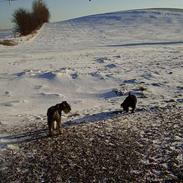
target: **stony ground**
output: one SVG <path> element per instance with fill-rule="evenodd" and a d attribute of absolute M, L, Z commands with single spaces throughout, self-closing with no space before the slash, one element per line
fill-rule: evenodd
<path fill-rule="evenodd" d="M 164 108 L 155 108 L 148 110 L 140 111 L 133 114 L 117 114 L 113 118 L 93 123 L 84 123 L 76 125 L 72 124 L 65 125 L 62 135 L 56 136 L 52 138 L 47 137 L 47 127 L 42 122 L 33 124 L 22 129 L 16 129 L 8 131 L 10 135 L 5 137 L 1 137 L 1 142 L 3 138 L 16 139 L 18 143 L 12 144 L 6 144 L 8 148 L 0 153 L 0 178 L 2 183 L 18 182 L 22 183 L 29 182 L 44 182 L 49 183 L 54 182 L 102 182 L 100 183 L 111 182 L 183 182 L 183 111 L 181 107 L 172 106 Z"/>

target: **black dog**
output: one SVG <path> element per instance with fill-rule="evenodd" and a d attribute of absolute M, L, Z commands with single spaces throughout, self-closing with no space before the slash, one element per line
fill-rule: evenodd
<path fill-rule="evenodd" d="M 131 113 L 132 112 L 133 114 L 136 107 L 137 101 L 137 100 L 136 96 L 131 94 L 130 91 L 128 97 L 126 97 L 126 98 L 121 105 L 121 107 L 122 107 L 124 111 L 128 112 L 129 111 L 129 107 L 133 108 L 132 109 Z"/>
<path fill-rule="evenodd" d="M 71 108 L 69 104 L 65 101 L 62 101 L 64 102 L 54 105 L 56 106 L 51 106 L 47 111 L 47 120 L 48 124 L 49 134 L 51 137 L 53 134 L 54 126 L 54 122 L 56 122 L 56 130 L 60 132 L 58 133 L 62 132 L 60 130 L 61 118 L 61 114 L 63 110 L 65 114 L 66 113 L 69 113 L 71 110 Z"/>

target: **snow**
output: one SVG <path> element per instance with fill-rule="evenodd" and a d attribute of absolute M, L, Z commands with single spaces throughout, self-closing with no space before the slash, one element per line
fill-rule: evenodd
<path fill-rule="evenodd" d="M 88 16 L 60 22 L 46 24 L 38 31 L 36 35 L 15 39 L 20 43 L 16 46 L 8 47 L 0 45 L 0 115 L 1 123 L 5 125 L 19 125 L 30 122 L 34 116 L 41 116 L 45 117 L 47 108 L 66 99 L 72 105 L 72 113 L 78 113 L 82 115 L 87 113 L 94 114 L 98 111 L 102 111 L 119 109 L 121 104 L 129 90 L 138 96 L 138 107 L 142 108 L 150 106 L 164 106 L 170 101 L 175 101 L 178 105 L 182 105 L 182 89 L 183 83 L 182 79 L 183 55 L 183 13 L 178 11 L 148 9 L 150 10 L 138 10 L 118 12 Z M 115 91 L 120 91 L 121 96 L 114 92 Z M 143 92 L 140 88 L 144 88 Z"/>

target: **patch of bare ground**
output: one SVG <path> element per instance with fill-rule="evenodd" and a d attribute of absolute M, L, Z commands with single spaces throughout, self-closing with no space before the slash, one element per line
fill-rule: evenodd
<path fill-rule="evenodd" d="M 69 125 L 64 128 L 62 134 L 51 138 L 46 136 L 47 132 L 45 124 L 37 123 L 23 129 L 18 129 L 12 133 L 12 136 L 17 134 L 22 135 L 34 133 L 38 138 L 22 142 L 18 144 L 18 149 L 10 149 L 4 150 L 0 157 L 0 172 L 1 182 L 81 182 L 142 182 L 183 182 L 183 113 L 182 108 L 175 107 L 156 108 L 146 111 L 137 112 L 133 114 L 122 114 L 105 121 L 101 121 L 94 123 L 84 123 L 77 125 Z M 41 137 L 41 133 L 46 134 Z"/>

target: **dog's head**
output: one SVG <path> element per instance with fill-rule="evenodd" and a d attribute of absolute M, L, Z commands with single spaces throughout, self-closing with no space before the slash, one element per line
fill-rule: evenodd
<path fill-rule="evenodd" d="M 59 104 L 59 108 L 65 112 L 63 113 L 67 113 L 66 114 L 70 112 L 71 111 L 71 107 L 70 106 L 67 102 L 68 101 L 63 101 L 63 102 Z"/>

